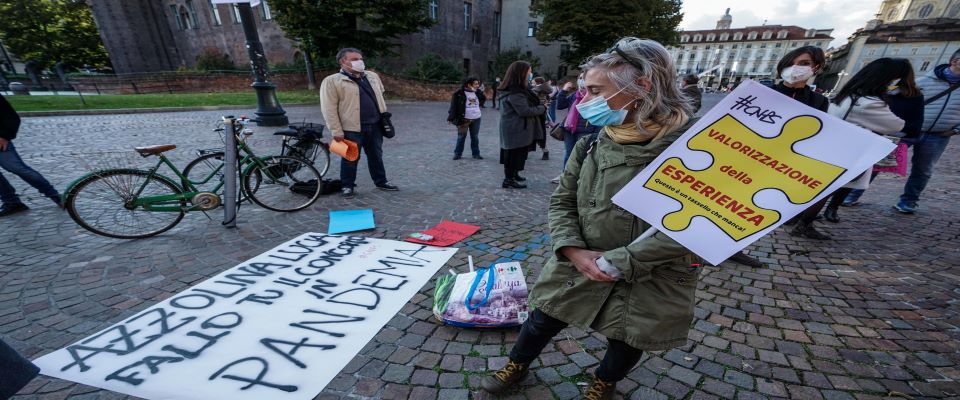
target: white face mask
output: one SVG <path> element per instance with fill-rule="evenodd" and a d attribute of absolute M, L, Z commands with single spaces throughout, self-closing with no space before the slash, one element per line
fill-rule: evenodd
<path fill-rule="evenodd" d="M 787 83 L 792 84 L 799 82 L 805 82 L 813 76 L 814 72 L 812 68 L 808 66 L 793 65 L 784 69 L 780 77 Z"/>
<path fill-rule="evenodd" d="M 364 64 L 363 60 L 356 60 L 350 62 L 351 68 L 352 69 L 357 72 L 364 72 L 365 68 L 365 64 Z"/>

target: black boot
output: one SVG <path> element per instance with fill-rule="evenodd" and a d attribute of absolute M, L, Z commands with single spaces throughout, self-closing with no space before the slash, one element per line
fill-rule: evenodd
<path fill-rule="evenodd" d="M 516 181 L 512 179 L 505 179 L 502 184 L 502 188 L 514 188 L 519 189 L 526 188 L 527 186 Z"/>
<path fill-rule="evenodd" d="M 519 175 L 520 174 L 515 174 L 513 179 L 518 182 L 522 182 L 526 181 L 526 178 Z"/>
<path fill-rule="evenodd" d="M 825 208 L 823 212 L 823 217 L 828 221 L 833 223 L 837 223 L 840 221 L 838 215 L 838 207 L 832 205 Z"/>
<path fill-rule="evenodd" d="M 817 240 L 829 240 L 832 238 L 827 235 L 822 233 L 815 229 L 813 225 L 798 221 L 795 227 L 790 232 L 791 236 L 796 236 L 805 237 Z"/>
<path fill-rule="evenodd" d="M 542 160 L 549 160 L 549 153 L 548 151 L 544 151 L 542 155 Z"/>

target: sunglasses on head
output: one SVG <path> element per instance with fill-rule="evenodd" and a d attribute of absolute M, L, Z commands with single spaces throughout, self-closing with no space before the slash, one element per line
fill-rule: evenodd
<path fill-rule="evenodd" d="M 613 46 L 607 49 L 605 53 L 610 54 L 615 53 L 622 57 L 626 61 L 643 73 L 643 67 L 619 48 L 619 42 Z M 630 41 L 639 40 L 637 39 L 631 39 Z"/>

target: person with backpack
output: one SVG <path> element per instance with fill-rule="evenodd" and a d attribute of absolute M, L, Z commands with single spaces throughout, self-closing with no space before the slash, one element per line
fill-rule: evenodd
<path fill-rule="evenodd" d="M 951 137 L 960 133 L 960 91 L 956 91 L 960 85 L 960 48 L 952 54 L 948 63 L 939 65 L 918 80 L 917 84 L 926 98 L 924 112 L 924 120 L 920 137 L 904 139 L 904 143 L 913 148 L 912 167 L 899 202 L 894 207 L 896 211 L 905 214 L 914 214 L 918 209 L 919 198 L 933 174 L 933 168 L 946 148 Z"/>
<path fill-rule="evenodd" d="M 559 184 L 550 199 L 548 213 L 552 252 L 529 296 L 532 311 L 522 327 L 505 366 L 481 381 L 482 389 L 493 394 L 502 394 L 524 380 L 531 364 L 558 333 L 569 325 L 593 330 L 607 337 L 608 347 L 583 398 L 594 400 L 613 398 L 616 386 L 639 361 L 644 351 L 665 350 L 685 345 L 693 314 L 700 259 L 683 246 L 660 232 L 632 244 L 650 225 L 614 204 L 611 199 L 613 195 L 684 133 L 693 124 L 690 104 L 676 85 L 676 67 L 669 52 L 658 42 L 628 36 L 603 53 L 593 56 L 584 64 L 586 93 L 576 108 L 581 118 L 603 128 L 595 137 L 582 139 L 577 143 Z"/>
<path fill-rule="evenodd" d="M 61 206 L 61 196 L 49 181 L 38 172 L 23 162 L 13 142 L 16 138 L 21 124 L 21 120 L 18 114 L 2 94 L 0 96 L 0 168 L 19 177 L 54 202 L 57 206 Z M 22 202 L 15 189 L 0 172 L 0 217 L 2 217 L 29 210 L 29 207 Z"/>
<path fill-rule="evenodd" d="M 478 137 L 481 119 L 481 105 L 484 98 L 480 86 L 479 78 L 469 77 L 463 83 L 460 89 L 453 93 L 448 113 L 447 122 L 457 127 L 458 138 L 455 146 L 453 160 L 461 160 L 467 135 L 469 131 L 471 145 L 472 157 L 476 159 L 484 159 L 480 154 Z"/>

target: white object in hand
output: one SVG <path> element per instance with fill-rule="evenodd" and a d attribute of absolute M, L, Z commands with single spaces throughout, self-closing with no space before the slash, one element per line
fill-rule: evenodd
<path fill-rule="evenodd" d="M 614 266 L 601 256 L 596 259 L 596 263 L 599 269 L 606 274 L 615 279 L 618 280 L 622 279 L 623 277 L 622 273 Z"/>

